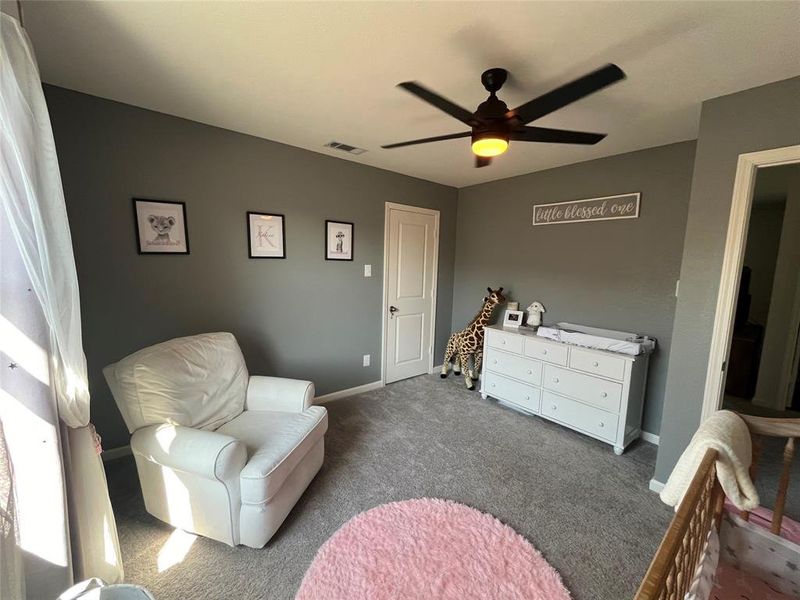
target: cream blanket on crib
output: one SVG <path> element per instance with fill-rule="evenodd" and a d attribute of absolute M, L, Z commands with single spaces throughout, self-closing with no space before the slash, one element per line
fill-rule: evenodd
<path fill-rule="evenodd" d="M 737 415 L 730 411 L 723 410 L 717 412 L 702 423 L 676 465 L 660 495 L 661 500 L 668 505 L 677 507 L 685 494 L 706 452 L 710 447 L 718 452 L 716 464 L 717 477 L 725 494 L 739 510 L 751 510 L 759 506 L 759 497 L 748 472 L 752 457 L 751 439 L 746 423 Z"/>

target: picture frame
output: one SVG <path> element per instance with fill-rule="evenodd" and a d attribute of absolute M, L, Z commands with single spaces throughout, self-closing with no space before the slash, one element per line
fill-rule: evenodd
<path fill-rule="evenodd" d="M 354 251 L 354 223 L 350 222 L 341 221 L 325 220 L 325 260 L 334 261 L 353 261 Z"/>
<path fill-rule="evenodd" d="M 506 310 L 503 323 L 503 327 L 519 328 L 523 322 L 523 311 L 517 310 Z"/>
<path fill-rule="evenodd" d="M 250 211 L 246 212 L 247 225 L 248 256 L 252 259 L 286 259 L 286 253 L 285 218 L 284 214 Z"/>
<path fill-rule="evenodd" d="M 132 198 L 134 217 L 134 223 L 138 254 L 183 254 L 188 255 L 190 253 L 185 202 L 180 201 L 158 200 L 138 198 Z"/>

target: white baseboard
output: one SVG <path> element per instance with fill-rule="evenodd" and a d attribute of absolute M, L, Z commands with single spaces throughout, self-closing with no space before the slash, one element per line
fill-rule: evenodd
<path fill-rule="evenodd" d="M 643 440 L 650 443 L 658 446 L 660 443 L 660 439 L 659 435 L 644 431 L 642 431 L 640 437 Z"/>
<path fill-rule="evenodd" d="M 110 461 L 119 458 L 131 455 L 132 453 L 130 445 L 126 445 L 124 446 L 118 447 L 103 451 L 101 455 L 104 462 Z"/>
<path fill-rule="evenodd" d="M 438 364 L 440 365 L 433 366 L 431 369 L 430 374 L 440 373 L 443 366 L 442 364 Z"/>
<path fill-rule="evenodd" d="M 320 396 L 315 397 L 314 404 L 321 404 L 335 400 L 344 398 L 370 391 L 383 387 L 383 381 L 376 381 L 363 385 L 341 390 Z"/>
<path fill-rule="evenodd" d="M 651 479 L 649 483 L 649 489 L 654 492 L 659 493 L 664 489 L 665 485 L 665 484 L 661 482 L 654 479 Z"/>

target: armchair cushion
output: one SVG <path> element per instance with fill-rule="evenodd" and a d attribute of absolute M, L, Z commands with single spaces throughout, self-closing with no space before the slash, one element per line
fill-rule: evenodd
<path fill-rule="evenodd" d="M 184 472 L 210 479 L 223 481 L 235 480 L 240 474 L 247 461 L 247 452 L 245 444 L 234 437 L 217 432 L 200 430 L 166 424 L 148 426 L 136 431 L 131 438 L 131 448 L 134 454 L 175 471 Z"/>
<path fill-rule="evenodd" d="M 150 425 L 166 423 L 199 429 L 213 430 L 242 412 L 248 381 L 248 374 L 242 353 L 233 335 L 229 333 L 210 333 L 174 339 L 140 350 L 107 367 L 103 371 L 130 432 Z"/>
<path fill-rule="evenodd" d="M 312 406 L 301 412 L 253 411 L 247 410 L 215 432 L 238 439 L 246 445 L 248 460 L 241 472 L 241 499 L 243 503 L 256 504 L 265 503 L 272 499 L 292 472 L 308 453 L 323 437 L 327 429 L 327 410 L 320 406 Z"/>
<path fill-rule="evenodd" d="M 245 410 L 272 411 L 301 412 L 313 404 L 315 393 L 314 383 L 308 381 L 276 377 L 257 376 L 251 376 L 248 383 Z"/>

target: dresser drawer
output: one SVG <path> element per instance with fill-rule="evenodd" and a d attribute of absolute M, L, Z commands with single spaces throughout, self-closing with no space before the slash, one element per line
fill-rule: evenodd
<path fill-rule="evenodd" d="M 617 416 L 545 390 L 542 394 L 541 414 L 555 420 L 613 443 L 616 438 L 618 420 Z"/>
<path fill-rule="evenodd" d="M 540 404 L 541 390 L 507 378 L 494 373 L 485 373 L 482 391 L 490 396 L 516 405 L 524 409 L 529 412 L 538 414 L 540 411 Z"/>
<path fill-rule="evenodd" d="M 526 382 L 537 386 L 541 385 L 542 367 L 542 363 L 516 355 L 500 351 L 492 351 L 485 364 L 487 370 L 506 375 Z"/>
<path fill-rule="evenodd" d="M 598 375 L 620 380 L 624 379 L 625 367 L 625 360 L 620 358 L 587 351 L 576 348 L 572 348 L 569 359 L 569 366 L 575 369 Z"/>
<path fill-rule="evenodd" d="M 488 346 L 514 353 L 522 354 L 523 344 L 523 337 L 519 334 L 508 333 L 490 329 L 486 329 L 486 337 Z"/>
<path fill-rule="evenodd" d="M 552 363 L 566 366 L 568 362 L 568 347 L 556 344 L 545 342 L 531 338 L 525 338 L 525 355 L 534 358 Z"/>
<path fill-rule="evenodd" d="M 544 365 L 543 387 L 561 394 L 572 397 L 611 412 L 618 413 L 622 394 L 622 385 L 616 383 L 549 365 Z"/>

